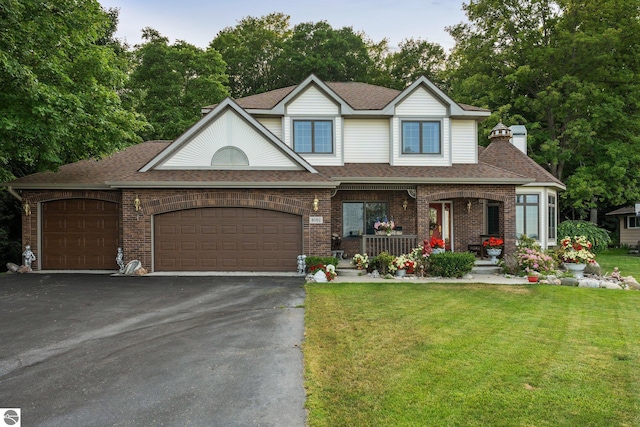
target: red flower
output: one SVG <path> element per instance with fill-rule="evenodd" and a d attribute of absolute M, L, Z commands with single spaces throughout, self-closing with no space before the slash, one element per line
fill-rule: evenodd
<path fill-rule="evenodd" d="M 443 239 L 439 239 L 434 236 L 434 237 L 431 238 L 430 245 L 433 248 L 443 248 L 445 247 L 445 243 Z"/>
<path fill-rule="evenodd" d="M 494 249 L 492 248 L 499 249 L 503 247 L 504 241 L 503 239 L 494 237 L 490 237 L 489 239 L 484 241 L 483 244 L 484 247 Z"/>

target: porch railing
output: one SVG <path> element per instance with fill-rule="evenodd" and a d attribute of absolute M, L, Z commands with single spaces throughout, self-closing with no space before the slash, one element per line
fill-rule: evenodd
<path fill-rule="evenodd" d="M 375 256 L 384 251 L 392 255 L 397 256 L 410 253 L 417 245 L 417 235 L 393 235 L 389 236 L 373 235 L 362 235 L 360 246 L 360 253 L 365 253 L 369 256 Z"/>

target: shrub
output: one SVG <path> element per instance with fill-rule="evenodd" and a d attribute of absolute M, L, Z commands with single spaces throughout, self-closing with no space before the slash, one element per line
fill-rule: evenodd
<path fill-rule="evenodd" d="M 382 252 L 370 261 L 370 265 L 373 265 L 377 269 L 381 276 L 385 276 L 389 272 L 395 257 L 386 252 Z"/>
<path fill-rule="evenodd" d="M 340 261 L 337 257 L 333 257 L 308 256 L 305 260 L 306 265 L 307 269 L 313 265 L 332 265 L 335 267 L 337 267 Z"/>
<path fill-rule="evenodd" d="M 557 233 L 559 238 L 566 236 L 585 236 L 592 244 L 592 251 L 597 254 L 606 249 L 611 242 L 609 232 L 599 227 L 595 224 L 590 222 L 579 220 L 568 220 L 559 223 Z"/>
<path fill-rule="evenodd" d="M 460 278 L 469 273 L 473 269 L 475 262 L 475 255 L 469 252 L 446 252 L 439 254 L 432 254 L 429 258 L 429 269 L 428 273 L 433 276 L 450 277 Z"/>

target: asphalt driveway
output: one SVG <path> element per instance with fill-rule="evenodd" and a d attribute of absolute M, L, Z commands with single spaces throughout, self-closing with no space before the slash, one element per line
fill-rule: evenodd
<path fill-rule="evenodd" d="M 287 277 L 118 277 L 77 274 L 0 275 L 0 408 L 21 407 L 23 426 L 305 426 L 302 354 L 304 279 Z"/>

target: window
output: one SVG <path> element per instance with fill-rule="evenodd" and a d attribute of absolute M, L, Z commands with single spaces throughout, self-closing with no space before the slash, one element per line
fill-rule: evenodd
<path fill-rule="evenodd" d="M 539 195 L 535 194 L 524 194 L 522 195 L 516 195 L 516 238 L 520 238 L 524 234 L 531 238 L 539 239 Z"/>
<path fill-rule="evenodd" d="M 293 122 L 293 139 L 294 150 L 298 153 L 333 153 L 333 133 L 332 128 L 333 122 L 329 120 L 325 121 L 301 120 L 297 120 Z"/>
<path fill-rule="evenodd" d="M 373 226 L 376 220 L 381 220 L 387 217 L 388 207 L 388 203 L 378 202 L 343 202 L 343 237 L 351 237 L 358 236 L 362 234 L 376 234 Z"/>
<path fill-rule="evenodd" d="M 402 121 L 402 154 L 440 154 L 441 150 L 440 122 L 436 121 Z"/>
<path fill-rule="evenodd" d="M 557 216 L 556 199 L 556 195 L 549 195 L 548 198 L 548 239 L 553 240 L 557 239 Z"/>
<path fill-rule="evenodd" d="M 499 205 L 498 203 L 490 202 L 487 206 L 487 235 L 500 235 L 500 228 Z"/>
<path fill-rule="evenodd" d="M 626 228 L 640 228 L 640 217 L 638 216 L 628 216 L 626 219 Z"/>
<path fill-rule="evenodd" d="M 244 166 L 249 165 L 248 159 L 245 153 L 241 150 L 235 147 L 228 146 L 219 149 L 214 155 L 211 162 L 211 166 Z"/>

